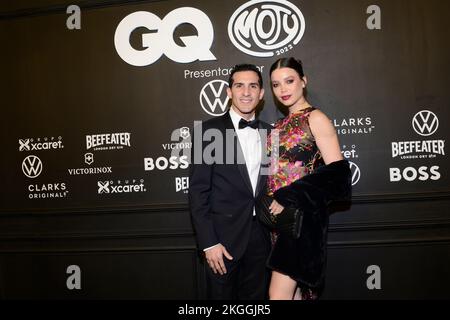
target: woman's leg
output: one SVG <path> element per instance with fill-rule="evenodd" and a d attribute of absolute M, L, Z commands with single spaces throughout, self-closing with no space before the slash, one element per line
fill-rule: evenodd
<path fill-rule="evenodd" d="M 270 300 L 292 300 L 294 296 L 295 292 L 297 288 L 297 282 L 288 276 L 280 273 L 276 271 L 273 271 L 272 274 L 269 291 L 269 296 Z"/>

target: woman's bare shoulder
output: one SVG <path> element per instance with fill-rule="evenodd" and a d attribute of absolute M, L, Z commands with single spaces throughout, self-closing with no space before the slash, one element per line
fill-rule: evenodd
<path fill-rule="evenodd" d="M 310 112 L 309 119 L 310 124 L 313 123 L 320 125 L 323 124 L 331 124 L 331 122 L 327 115 L 322 111 L 319 108 L 315 108 L 314 110 Z"/>

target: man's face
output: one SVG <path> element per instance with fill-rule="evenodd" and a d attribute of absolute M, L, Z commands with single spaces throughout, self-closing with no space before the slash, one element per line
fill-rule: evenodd
<path fill-rule="evenodd" d="M 260 86 L 258 82 L 258 76 L 256 72 L 252 71 L 242 71 L 234 73 L 233 77 L 234 82 L 231 88 L 227 88 L 227 93 L 232 102 L 232 106 L 237 113 L 242 117 L 248 120 L 252 117 L 254 113 L 257 106 L 262 98 L 264 94 L 264 90 Z"/>

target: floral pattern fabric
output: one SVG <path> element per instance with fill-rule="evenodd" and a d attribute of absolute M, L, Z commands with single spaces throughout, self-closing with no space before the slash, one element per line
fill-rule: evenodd
<path fill-rule="evenodd" d="M 271 161 L 270 170 L 268 178 L 268 194 L 271 195 L 279 189 L 286 186 L 308 174 L 312 173 L 317 167 L 323 164 L 323 160 L 315 142 L 315 139 L 310 130 L 309 123 L 309 116 L 311 111 L 316 109 L 311 107 L 303 110 L 297 113 L 292 114 L 276 122 L 267 142 L 267 151 Z"/>

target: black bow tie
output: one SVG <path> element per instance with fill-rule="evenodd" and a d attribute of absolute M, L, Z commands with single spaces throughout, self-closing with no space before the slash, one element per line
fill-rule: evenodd
<path fill-rule="evenodd" d="M 243 129 L 247 127 L 254 128 L 252 129 L 256 129 L 258 128 L 259 120 L 255 119 L 251 121 L 246 121 L 245 119 L 241 118 L 239 122 L 239 129 Z"/>

